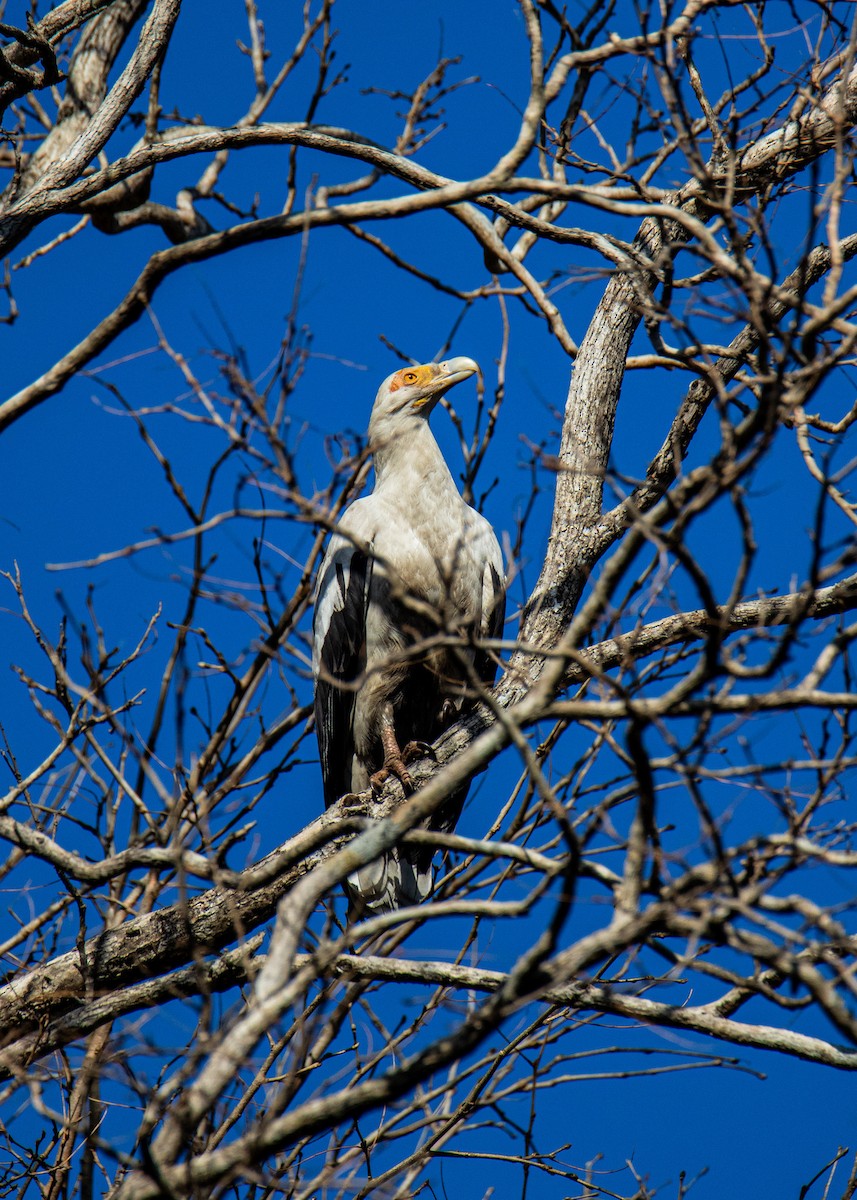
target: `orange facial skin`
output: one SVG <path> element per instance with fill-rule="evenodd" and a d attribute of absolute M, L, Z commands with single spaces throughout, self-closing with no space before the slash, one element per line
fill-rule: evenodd
<path fill-rule="evenodd" d="M 436 377 L 438 370 L 435 364 L 424 365 L 405 368 L 397 372 L 389 386 L 389 392 L 393 392 L 404 386 L 413 386 L 428 383 Z"/>

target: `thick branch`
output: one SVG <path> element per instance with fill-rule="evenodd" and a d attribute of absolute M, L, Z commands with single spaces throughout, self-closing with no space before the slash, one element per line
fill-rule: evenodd
<path fill-rule="evenodd" d="M 564 416 L 551 534 L 540 579 L 527 605 L 521 633 L 529 645 L 555 646 L 576 607 L 585 582 L 604 547 L 601 531 L 603 482 L 612 443 L 615 417 L 629 349 L 656 281 L 656 274 L 635 269 L 616 272 L 608 285 L 581 344 L 573 372 Z M 731 194 L 744 199 L 802 170 L 833 146 L 843 130 L 857 124 L 857 67 L 831 87 L 821 101 L 799 118 L 736 154 L 734 174 L 728 181 Z M 646 219 L 635 244 L 653 262 L 691 239 L 692 222 Z M 714 171 L 705 188 L 694 178 L 675 196 L 673 206 L 698 221 L 708 220 L 723 198 L 717 191 Z M 523 682 L 540 669 L 536 658 L 531 666 L 520 660 L 516 664 Z"/>
<path fill-rule="evenodd" d="M 153 69 L 164 52 L 180 9 L 180 0 L 156 0 L 153 10 L 141 31 L 139 41 L 129 61 L 105 97 L 93 112 L 90 104 L 75 105 L 74 138 L 69 144 L 67 132 L 60 123 L 55 128 L 56 137 L 48 137 L 29 165 L 25 180 L 30 189 L 9 208 L 0 227 L 0 236 L 4 244 L 15 245 L 51 210 L 51 198 L 68 186 L 103 148 L 134 101 L 141 93 Z M 115 21 L 111 8 L 93 24 L 97 33 L 105 20 L 116 25 L 112 46 L 115 55 L 143 7 L 138 0 L 128 0 L 119 7 L 121 14 Z M 101 62 L 97 54 L 92 57 L 99 63 L 95 81 L 87 79 L 96 97 L 103 86 L 110 63 Z"/>
<path fill-rule="evenodd" d="M 83 961 L 77 949 L 29 972 L 0 990 L 0 1036 L 5 1042 L 73 1007 L 88 988 L 97 992 L 125 987 L 188 963 L 196 953 L 215 952 L 271 918 L 279 901 L 299 880 L 342 849 L 344 837 L 356 827 L 343 819 L 339 805 L 333 806 L 283 846 L 247 870 L 230 876 L 229 881 L 189 900 L 131 920 L 87 941 Z M 387 844 L 424 819 L 457 787 L 490 760 L 504 744 L 508 734 L 483 706 L 445 734 L 435 746 L 436 763 L 425 760 L 412 769 L 422 789 L 403 804 L 399 783 L 389 783 L 381 800 L 372 802 L 372 815 L 382 819 L 395 816 L 395 824 L 383 833 Z M 582 651 L 565 677 L 570 684 L 590 676 L 587 661 L 597 664 L 598 672 L 650 654 L 668 645 L 705 637 L 711 630 L 711 616 L 702 610 L 672 617 Z M 820 618 L 857 608 L 857 576 L 808 596 L 802 593 L 750 602 L 721 611 L 722 633 L 787 624 L 800 612 Z M 628 713 L 625 701 L 573 701 L 575 716 L 623 717 Z M 537 721 L 544 713 L 545 707 L 527 712 L 521 723 Z M 774 694 L 769 703 L 785 707 L 787 700 Z M 338 875 L 355 869 L 355 862 L 344 862 Z M 750 698 L 746 704 L 764 705 L 764 697 Z M 813 701 L 801 693 L 801 703 Z"/>
<path fill-rule="evenodd" d="M 196 963 L 167 975 L 158 977 L 112 992 L 78 1006 L 36 1032 L 16 1040 L 11 1048 L 0 1051 L 0 1079 L 25 1073 L 30 1064 L 61 1047 L 85 1037 L 104 1025 L 129 1014 L 157 1007 L 181 997 L 220 993 L 248 982 L 248 965 L 263 939 L 264 934 L 258 934 L 237 949 L 226 951 L 211 963 Z"/>
<path fill-rule="evenodd" d="M 95 17 L 79 38 L 69 68 L 64 97 L 56 123 L 26 163 L 20 178 L 13 179 L 6 191 L 0 210 L 20 199 L 40 179 L 47 168 L 67 154 L 71 146 L 84 134 L 94 114 L 102 104 L 107 93 L 108 76 L 132 29 L 146 8 L 148 0 L 113 0 L 88 3 L 84 0 L 69 0 L 40 21 L 34 31 L 51 43 L 90 18 Z M 13 63 L 28 59 L 23 47 L 18 46 L 7 54 Z"/>

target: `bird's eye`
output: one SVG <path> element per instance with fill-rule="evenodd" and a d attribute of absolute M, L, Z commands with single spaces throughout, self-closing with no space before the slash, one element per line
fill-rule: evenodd
<path fill-rule="evenodd" d="M 404 376 L 405 382 L 409 384 L 416 382 L 417 378 L 416 373 L 412 372 L 406 372 Z"/>

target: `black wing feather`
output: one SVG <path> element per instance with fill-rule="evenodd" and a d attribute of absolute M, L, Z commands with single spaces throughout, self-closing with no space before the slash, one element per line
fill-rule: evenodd
<path fill-rule="evenodd" d="M 326 805 L 330 805 L 352 789 L 351 778 L 354 750 L 352 729 L 356 694 L 354 684 L 364 672 L 366 664 L 366 624 L 372 561 L 365 552 L 355 548 L 348 558 L 338 554 L 327 564 L 319 588 L 316 612 L 316 619 L 323 608 L 321 600 L 328 588 L 336 589 L 335 601 L 327 629 L 323 631 L 315 693 L 315 714 Z"/>

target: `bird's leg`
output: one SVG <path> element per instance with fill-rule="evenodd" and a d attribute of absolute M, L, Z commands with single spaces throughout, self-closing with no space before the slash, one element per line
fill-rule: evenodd
<path fill-rule="evenodd" d="M 427 758 L 434 762 L 438 761 L 434 748 L 430 743 L 419 740 L 412 740 L 405 745 L 402 750 L 402 757 L 405 762 L 410 764 L 422 758 Z M 443 702 L 439 713 L 432 726 L 433 736 L 438 734 L 447 728 L 459 714 L 460 707 L 447 697 Z"/>
<path fill-rule="evenodd" d="M 415 791 L 415 784 L 408 770 L 396 737 L 393 718 L 392 705 L 388 703 L 382 708 L 380 737 L 384 754 L 383 766 L 369 778 L 373 791 L 380 791 L 391 773 L 398 778 L 406 792 Z"/>

